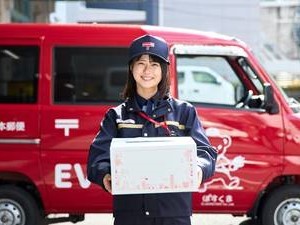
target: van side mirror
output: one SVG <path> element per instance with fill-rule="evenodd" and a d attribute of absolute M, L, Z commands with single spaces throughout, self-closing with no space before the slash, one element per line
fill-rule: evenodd
<path fill-rule="evenodd" d="M 275 114 L 279 112 L 279 108 L 278 104 L 275 100 L 274 95 L 273 88 L 270 83 L 264 83 L 264 103 L 263 107 L 267 112 L 271 114 Z"/>

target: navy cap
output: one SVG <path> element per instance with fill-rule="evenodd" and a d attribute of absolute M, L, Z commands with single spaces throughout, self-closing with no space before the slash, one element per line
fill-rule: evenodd
<path fill-rule="evenodd" d="M 156 56 L 160 58 L 167 63 L 169 63 L 168 55 L 169 53 L 168 46 L 165 40 L 159 37 L 154 36 L 150 35 L 146 35 L 139 37 L 132 41 L 132 42 L 129 49 L 129 62 L 135 58 L 143 54 L 148 54 Z"/>

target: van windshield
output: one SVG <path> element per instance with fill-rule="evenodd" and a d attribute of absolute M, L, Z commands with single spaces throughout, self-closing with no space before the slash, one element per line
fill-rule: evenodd
<path fill-rule="evenodd" d="M 281 94 L 284 98 L 286 102 L 287 102 L 289 106 L 293 111 L 295 113 L 299 113 L 300 111 L 300 103 L 294 98 L 288 96 L 282 88 L 278 85 L 277 85 L 275 80 L 271 75 L 270 77 L 274 83 L 281 93 Z"/>

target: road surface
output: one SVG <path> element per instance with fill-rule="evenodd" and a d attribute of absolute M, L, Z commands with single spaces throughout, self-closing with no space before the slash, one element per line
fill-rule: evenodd
<path fill-rule="evenodd" d="M 234 217 L 230 215 L 218 214 L 194 214 L 192 218 L 192 225 L 240 225 L 238 224 L 248 219 L 245 217 Z M 83 222 L 79 222 L 75 224 L 77 225 L 113 225 L 113 219 L 112 214 L 86 214 L 85 218 L 86 218 Z M 66 223 L 57 223 L 57 225 L 74 225 L 74 223 L 68 222 Z"/>

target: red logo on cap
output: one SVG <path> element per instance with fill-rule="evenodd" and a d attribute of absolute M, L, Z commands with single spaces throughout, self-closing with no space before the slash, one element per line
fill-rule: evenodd
<path fill-rule="evenodd" d="M 147 51 L 151 48 L 149 47 L 155 47 L 155 43 L 151 42 L 143 42 L 142 45 L 142 47 L 145 47 Z"/>

